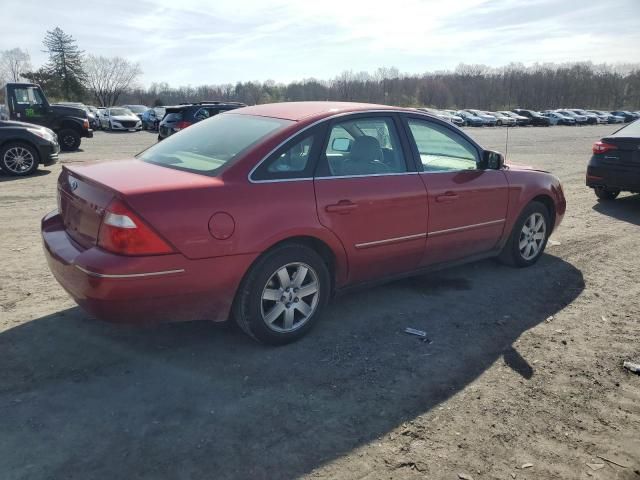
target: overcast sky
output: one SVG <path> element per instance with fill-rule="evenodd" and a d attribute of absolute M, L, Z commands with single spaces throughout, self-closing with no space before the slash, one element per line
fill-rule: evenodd
<path fill-rule="evenodd" d="M 396 66 L 400 71 L 414 73 L 453 68 L 460 63 L 482 63 L 498 67 L 514 61 L 523 63 L 576 61 L 611 62 L 640 62 L 640 0 L 367 0 L 106 0 L 99 4 L 85 0 L 3 0 L 0 50 L 17 47 L 28 50 L 36 68 L 47 60 L 41 46 L 46 30 L 58 26 L 75 37 L 80 47 L 88 53 L 109 56 L 122 56 L 140 63 L 144 72 L 140 83 L 167 82 L 173 85 L 194 85 L 270 79 L 283 82 L 311 77 L 328 79 L 345 70 L 372 72 L 380 66 Z"/>

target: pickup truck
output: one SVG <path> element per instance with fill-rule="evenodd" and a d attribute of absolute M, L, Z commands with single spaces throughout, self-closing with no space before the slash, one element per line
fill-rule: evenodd
<path fill-rule="evenodd" d="M 90 127 L 87 112 L 81 108 L 65 105 L 51 105 L 39 85 L 30 83 L 7 83 L 5 87 L 5 98 L 10 120 L 31 123 L 46 127 L 54 131 L 58 137 L 61 150 L 70 151 L 77 150 L 80 146 L 82 138 L 93 138 L 93 131 Z"/>

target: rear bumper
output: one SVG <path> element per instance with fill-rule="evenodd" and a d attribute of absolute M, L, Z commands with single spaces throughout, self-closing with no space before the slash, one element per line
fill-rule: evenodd
<path fill-rule="evenodd" d="M 586 180 L 586 186 L 593 188 L 600 187 L 605 187 L 610 189 L 640 193 L 640 168 L 625 168 L 621 166 L 602 165 L 597 158 L 593 157 L 587 169 Z"/>
<path fill-rule="evenodd" d="M 89 130 L 82 130 L 81 137 L 88 138 L 93 138 L 94 134 L 94 133 L 92 129 L 87 129 Z"/>
<path fill-rule="evenodd" d="M 179 254 L 139 257 L 129 257 L 112 254 L 97 247 L 83 248 L 73 241 L 65 232 L 60 215 L 55 210 L 42 219 L 42 236 L 45 255 L 50 269 L 57 281 L 82 308 L 92 315 L 103 320 L 121 323 L 148 323 L 182 321 L 204 319 L 223 321 L 228 318 L 236 291 L 243 275 L 255 259 L 255 255 L 243 255 L 191 260 Z"/>

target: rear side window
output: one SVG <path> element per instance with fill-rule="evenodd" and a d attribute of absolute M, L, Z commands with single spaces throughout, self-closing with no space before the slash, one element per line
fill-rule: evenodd
<path fill-rule="evenodd" d="M 640 137 L 640 120 L 637 120 L 617 131 L 611 136 L 616 137 Z"/>
<path fill-rule="evenodd" d="M 257 181 L 282 180 L 306 178 L 310 178 L 313 176 L 314 164 L 313 159 L 317 157 L 317 151 L 320 140 L 320 130 L 316 129 L 314 131 L 303 134 L 294 138 L 286 144 L 258 166 L 251 176 L 251 180 Z"/>
<path fill-rule="evenodd" d="M 228 115 L 217 115 L 212 118 L 198 123 L 156 144 L 137 156 L 144 161 L 174 169 L 215 176 L 225 164 L 237 158 L 246 150 L 271 134 L 284 127 L 294 122 L 286 120 L 258 116 L 226 114 Z"/>
<path fill-rule="evenodd" d="M 164 116 L 163 121 L 168 122 L 177 122 L 181 120 L 182 120 L 182 113 L 180 112 L 172 112 L 168 113 Z"/>

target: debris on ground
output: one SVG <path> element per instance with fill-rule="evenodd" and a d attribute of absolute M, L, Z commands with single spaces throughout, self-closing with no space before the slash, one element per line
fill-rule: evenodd
<path fill-rule="evenodd" d="M 634 373 L 640 374 L 640 363 L 632 362 L 628 361 L 624 361 L 623 366 L 626 369 Z"/>
<path fill-rule="evenodd" d="M 420 330 L 409 327 L 406 327 L 404 331 L 405 333 L 417 336 L 424 338 L 426 338 L 427 335 L 425 331 Z"/>
<path fill-rule="evenodd" d="M 557 246 L 561 245 L 561 242 L 552 239 L 548 239 L 547 244 L 550 246 Z"/>
<path fill-rule="evenodd" d="M 548 323 L 550 323 L 552 320 L 553 322 L 554 316 L 552 315 L 548 317 L 547 317 L 545 321 Z"/>
<path fill-rule="evenodd" d="M 596 471 L 601 469 L 604 468 L 605 464 L 603 463 L 587 463 L 586 465 L 593 470 Z"/>
<path fill-rule="evenodd" d="M 521 468 L 522 469 L 532 468 L 534 465 L 531 463 L 526 463 L 522 465 Z"/>
<path fill-rule="evenodd" d="M 629 465 L 626 465 L 610 459 L 606 457 L 601 455 L 597 455 L 597 457 L 607 462 L 618 466 L 622 468 L 629 468 Z"/>
<path fill-rule="evenodd" d="M 458 478 L 461 480 L 474 480 L 472 476 L 468 474 L 462 473 L 458 473 Z"/>

